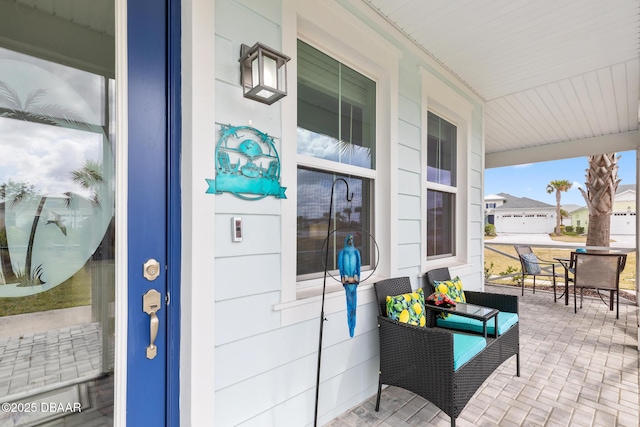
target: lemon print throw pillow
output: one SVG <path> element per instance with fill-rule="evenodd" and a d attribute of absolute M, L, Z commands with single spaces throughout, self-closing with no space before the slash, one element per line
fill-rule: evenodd
<path fill-rule="evenodd" d="M 435 292 L 441 292 L 445 294 L 450 298 L 456 302 L 460 302 L 465 303 L 466 299 L 463 291 L 462 282 L 458 276 L 454 277 L 456 278 L 450 280 L 444 281 L 434 281 L 435 288 Z"/>
<path fill-rule="evenodd" d="M 424 305 L 424 294 L 422 288 L 421 288 L 416 291 L 411 293 L 395 296 L 387 296 L 386 300 L 387 316 L 392 319 L 400 322 L 418 326 L 425 326 L 426 321 Z"/>

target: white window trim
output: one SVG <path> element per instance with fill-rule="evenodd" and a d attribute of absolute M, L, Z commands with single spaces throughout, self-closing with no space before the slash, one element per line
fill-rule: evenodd
<path fill-rule="evenodd" d="M 299 289 L 296 279 L 296 228 L 290 224 L 296 224 L 297 208 L 297 166 L 323 165 L 322 159 L 309 158 L 297 154 L 297 39 L 303 40 L 376 82 L 376 170 L 358 170 L 358 175 L 375 177 L 373 216 L 374 234 L 381 252 L 376 277 L 388 277 L 392 271 L 397 271 L 397 221 L 391 220 L 397 217 L 397 176 L 390 171 L 397 170 L 398 88 L 399 61 L 402 53 L 389 42 L 338 5 L 314 2 L 298 2 L 294 0 L 283 0 L 283 50 L 292 58 L 288 66 L 288 96 L 282 100 L 282 185 L 291 189 L 287 194 L 288 199 L 283 203 L 282 220 L 281 302 L 273 307 L 281 312 L 281 324 L 286 325 L 316 318 L 320 312 L 323 279 L 315 279 L 316 287 Z M 329 276 L 325 302 L 325 314 L 344 310 L 344 297 L 341 285 Z M 368 303 L 373 293 L 367 291 L 376 278 L 372 277 L 359 286 L 359 305 Z"/>
<path fill-rule="evenodd" d="M 421 253 L 421 272 L 444 266 L 457 266 L 469 264 L 468 251 L 470 240 L 470 233 L 468 227 L 468 222 L 470 205 L 468 173 L 472 142 L 472 116 L 474 107 L 473 103 L 425 68 L 420 67 L 422 86 L 422 129 L 421 133 L 422 143 L 421 180 L 422 192 L 421 239 L 424 243 Z M 427 123 L 427 115 L 429 111 L 455 125 L 457 129 L 456 166 L 456 188 L 435 183 L 427 182 L 427 142 L 428 138 Z M 455 205 L 456 211 L 454 229 L 455 234 L 454 251 L 455 255 L 447 257 L 440 257 L 433 259 L 427 258 L 426 253 L 427 218 L 426 203 L 427 189 L 444 191 L 450 193 L 454 193 L 456 198 Z"/>
<path fill-rule="evenodd" d="M 116 268 L 115 272 L 116 288 L 115 310 L 114 389 L 114 425 L 126 425 L 127 386 L 128 294 L 125 287 L 128 282 L 128 248 L 126 243 L 128 239 L 128 211 L 127 207 L 128 187 L 128 87 L 127 50 L 127 9 L 125 0 L 116 0 L 116 45 L 116 139 L 118 146 L 115 156 L 116 166 L 116 210 L 115 214 L 118 221 L 116 229 Z"/>
<path fill-rule="evenodd" d="M 373 179 L 377 179 L 378 173 L 376 169 L 370 169 L 336 162 L 324 159 L 312 157 L 310 156 L 297 154 L 297 165 L 329 172 L 334 172 L 340 174 L 353 175 L 364 178 Z"/>

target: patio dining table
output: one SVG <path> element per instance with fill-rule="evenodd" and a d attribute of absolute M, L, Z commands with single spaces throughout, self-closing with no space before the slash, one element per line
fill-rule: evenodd
<path fill-rule="evenodd" d="M 573 273 L 575 267 L 572 263 L 572 259 L 564 257 L 554 257 L 553 259 L 557 261 L 564 267 L 565 273 L 565 287 L 564 291 L 565 301 L 565 305 L 568 305 L 568 297 L 569 299 L 568 290 L 569 286 L 568 285 L 569 281 L 574 281 L 569 278 L 569 272 Z M 614 298 L 614 292 L 612 289 L 610 292 L 610 300 L 609 304 L 611 308 L 613 308 Z M 624 262 L 621 269 L 624 270 Z M 563 296 L 561 294 L 560 298 Z"/>
<path fill-rule="evenodd" d="M 564 288 L 564 293 L 560 297 L 561 299 L 564 294 L 565 300 L 565 305 L 568 305 L 569 301 L 568 300 L 569 295 L 568 291 L 569 287 L 568 284 L 570 280 L 569 276 L 569 272 L 574 268 L 571 265 L 571 259 L 562 257 L 554 257 L 553 259 L 559 262 L 564 268 L 565 273 L 564 280 L 565 283 Z"/>

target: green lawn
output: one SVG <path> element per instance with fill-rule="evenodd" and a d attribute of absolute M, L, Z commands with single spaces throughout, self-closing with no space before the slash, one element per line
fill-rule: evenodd
<path fill-rule="evenodd" d="M 87 305 L 91 304 L 90 270 L 88 265 L 86 265 L 68 280 L 48 291 L 29 296 L 16 298 L 0 298 L 0 317 L 21 314 Z"/>
<path fill-rule="evenodd" d="M 512 259 L 485 248 L 484 252 L 485 258 L 485 268 L 490 268 L 492 275 L 499 275 L 503 272 L 521 272 L 520 262 L 516 259 Z M 620 289 L 635 290 L 636 264 L 635 253 L 628 254 L 625 268 L 621 275 Z M 563 249 L 549 248 L 532 248 L 539 259 L 552 261 L 554 257 L 563 257 L 568 258 L 572 248 Z M 551 236 L 552 240 L 567 242 L 585 243 L 587 237 L 581 236 Z M 517 258 L 515 250 L 512 246 L 495 246 L 496 249 L 509 254 Z M 556 270 L 563 274 L 564 270 L 557 266 Z M 507 279 L 499 282 L 509 283 L 513 281 Z M 490 242 L 491 238 L 485 237 L 485 240 Z"/>

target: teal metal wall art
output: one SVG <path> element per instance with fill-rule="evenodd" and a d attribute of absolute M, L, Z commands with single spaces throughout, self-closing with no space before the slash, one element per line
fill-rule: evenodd
<path fill-rule="evenodd" d="M 244 200 L 258 200 L 270 195 L 282 199 L 286 199 L 285 188 L 280 186 L 280 160 L 272 137 L 250 126 L 240 126 L 222 125 L 220 130 L 221 136 L 215 150 L 216 166 L 216 179 L 206 179 L 209 185 L 206 193 L 213 194 L 231 193 Z"/>

